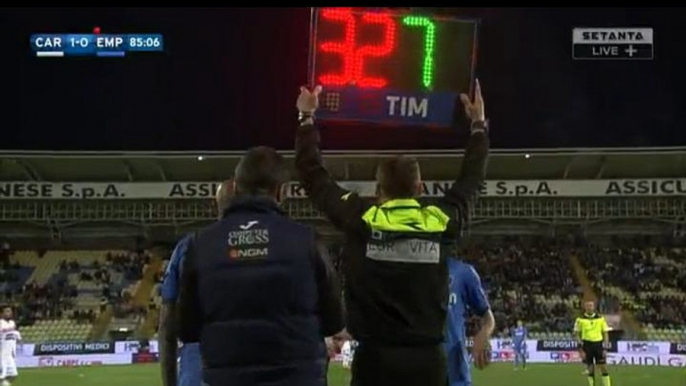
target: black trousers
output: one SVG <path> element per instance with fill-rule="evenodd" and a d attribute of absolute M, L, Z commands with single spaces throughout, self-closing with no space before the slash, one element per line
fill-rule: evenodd
<path fill-rule="evenodd" d="M 364 343 L 360 343 L 356 349 L 352 366 L 352 377 L 351 386 L 445 386 L 447 374 L 445 353 L 442 345 L 436 345 L 416 347 L 400 346 L 388 346 Z"/>

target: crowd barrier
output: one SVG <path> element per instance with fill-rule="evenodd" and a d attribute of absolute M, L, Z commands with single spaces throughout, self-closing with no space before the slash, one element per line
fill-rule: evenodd
<path fill-rule="evenodd" d="M 20 368 L 87 366 L 102 365 L 111 365 L 158 362 L 158 341 L 151 341 L 144 344 L 137 341 L 119 341 L 117 342 L 87 342 L 65 343 L 24 344 L 18 347 L 17 363 Z M 609 364 L 616 365 L 653 366 L 686 367 L 686 343 L 678 343 L 647 341 L 616 341 L 607 347 Z M 579 363 L 580 359 L 577 342 L 568 340 L 526 340 L 526 353 L 529 363 Z M 494 338 L 491 342 L 491 362 L 510 362 L 514 360 L 514 353 L 511 340 Z"/>

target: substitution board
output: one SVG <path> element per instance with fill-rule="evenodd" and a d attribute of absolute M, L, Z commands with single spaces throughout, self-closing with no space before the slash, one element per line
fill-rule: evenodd
<path fill-rule="evenodd" d="M 476 60 L 477 21 L 380 9 L 334 8 L 316 8 L 312 14 L 309 75 L 311 84 L 321 84 L 324 90 L 320 99 L 319 119 L 333 121 L 364 122 L 391 125 L 426 126 L 448 127 L 453 125 L 459 93 L 470 93 Z"/>

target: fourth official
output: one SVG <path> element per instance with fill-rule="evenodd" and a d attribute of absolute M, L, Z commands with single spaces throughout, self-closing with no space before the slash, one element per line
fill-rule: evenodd
<path fill-rule="evenodd" d="M 581 349 L 581 355 L 587 367 L 588 382 L 589 386 L 595 386 L 595 371 L 596 365 L 601 372 L 603 386 L 611 386 L 611 381 L 606 364 L 607 353 L 604 347 L 609 346 L 609 338 L 608 334 L 609 328 L 604 317 L 596 312 L 594 301 L 588 301 L 584 303 L 584 313 L 575 320 L 574 331 L 577 333 Z"/>

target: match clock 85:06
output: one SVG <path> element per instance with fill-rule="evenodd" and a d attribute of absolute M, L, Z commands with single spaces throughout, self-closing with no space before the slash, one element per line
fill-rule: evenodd
<path fill-rule="evenodd" d="M 144 49 L 153 49 L 162 47 L 162 37 L 159 35 L 130 35 L 128 38 L 128 47 L 132 49 L 137 49 L 135 48 Z"/>

